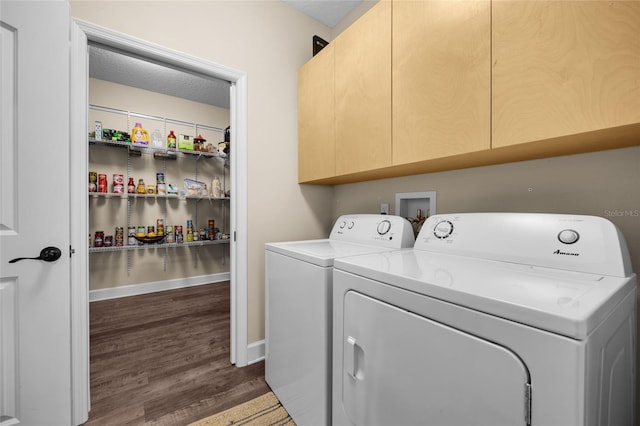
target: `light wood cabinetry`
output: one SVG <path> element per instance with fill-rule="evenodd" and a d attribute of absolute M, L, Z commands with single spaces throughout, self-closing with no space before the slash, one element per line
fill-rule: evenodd
<path fill-rule="evenodd" d="M 491 74 L 490 70 L 491 2 L 487 0 L 474 2 L 464 1 L 397 1 L 393 3 L 393 69 L 392 76 L 393 98 L 393 164 L 397 165 L 490 149 Z"/>
<path fill-rule="evenodd" d="M 640 1 L 513 1 L 509 0 L 449 1 L 382 1 L 334 40 L 335 129 L 328 124 L 323 131 L 335 130 L 335 168 L 332 174 L 330 159 L 324 160 L 311 149 L 301 135 L 300 146 L 311 166 L 301 162 L 301 169 L 321 169 L 318 173 L 301 174 L 300 182 L 339 184 L 525 160 L 640 145 Z M 301 111 L 301 121 L 309 115 Z M 301 129 L 310 124 L 300 122 Z"/>
<path fill-rule="evenodd" d="M 492 114 L 493 126 L 492 147 L 497 148 L 628 125 L 640 122 L 640 1 L 494 1 L 492 9 L 492 58 L 493 63 L 492 86 Z"/>
<path fill-rule="evenodd" d="M 299 140 L 298 153 L 298 177 L 300 183 L 317 179 L 335 176 L 335 123 L 334 102 L 335 98 L 334 75 L 334 44 L 329 44 L 300 69 L 298 83 L 298 136 Z"/>
<path fill-rule="evenodd" d="M 337 176 L 391 166 L 391 1 L 382 0 L 334 40 L 335 50 L 336 172 Z"/>

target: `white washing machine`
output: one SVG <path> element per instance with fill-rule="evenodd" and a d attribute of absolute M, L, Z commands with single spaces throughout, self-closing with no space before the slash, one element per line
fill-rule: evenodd
<path fill-rule="evenodd" d="M 471 213 L 433 216 L 425 222 L 413 249 L 338 259 L 334 264 L 333 329 L 333 425 L 612 425 L 635 425 L 636 335 L 636 283 L 625 241 L 615 226 L 603 217 L 541 214 Z"/>
<path fill-rule="evenodd" d="M 406 219 L 396 216 L 366 214 L 342 216 L 336 221 L 328 239 L 297 241 L 266 244 L 265 261 L 266 288 L 265 292 L 266 352 L 265 379 L 285 408 L 299 426 L 331 424 L 331 368 L 332 276 L 334 259 L 346 256 L 389 251 L 413 246 L 415 240 L 412 228 Z"/>

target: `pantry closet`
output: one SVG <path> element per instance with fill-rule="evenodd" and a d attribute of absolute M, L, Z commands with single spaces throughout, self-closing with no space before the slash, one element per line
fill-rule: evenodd
<path fill-rule="evenodd" d="M 74 418 L 81 421 L 89 410 L 89 301 L 159 290 L 180 285 L 193 285 L 225 278 L 229 280 L 230 312 L 230 363 L 240 367 L 248 365 L 247 325 L 247 228 L 247 77 L 245 72 L 199 58 L 81 20 L 74 20 L 72 31 L 71 79 L 75 82 L 71 91 L 71 163 L 78 166 L 71 168 L 71 252 L 75 254 L 71 267 L 73 285 L 71 291 L 72 342 Z M 196 247 L 151 247 L 95 252 L 87 237 L 95 238 L 95 231 L 114 232 L 121 226 L 125 234 L 130 224 L 147 226 L 164 217 L 167 225 L 179 224 L 189 219 L 207 223 L 209 219 L 219 220 L 211 212 L 199 213 L 193 210 L 193 205 L 209 203 L 209 199 L 193 200 L 147 198 L 108 196 L 90 200 L 88 193 L 88 175 L 93 165 L 106 164 L 106 157 L 91 153 L 91 132 L 95 132 L 95 120 L 90 104 L 128 111 L 124 122 L 108 124 L 112 118 L 106 119 L 103 128 L 115 127 L 119 130 L 131 131 L 129 123 L 134 113 L 161 119 L 181 121 L 182 114 L 173 114 L 174 110 L 155 110 L 172 104 L 181 113 L 180 102 L 197 102 L 183 99 L 173 93 L 165 96 L 158 90 L 137 87 L 129 82 L 126 94 L 105 87 L 125 86 L 122 81 L 108 82 L 108 77 L 91 75 L 89 67 L 96 64 L 90 58 L 90 49 L 95 47 L 115 53 L 114 58 L 132 58 L 184 73 L 182 77 L 173 77 L 170 81 L 187 81 L 189 76 L 224 82 L 229 104 L 226 121 L 210 123 L 212 113 L 202 120 L 195 115 L 183 119 L 188 125 L 184 133 L 192 136 L 196 124 L 223 129 L 230 125 L 230 144 L 224 190 L 230 192 L 228 200 L 211 200 L 216 203 L 228 203 L 225 213 L 228 226 L 220 231 L 229 234 L 228 242 Z M 94 144 L 119 158 L 100 174 L 134 174 L 132 166 L 144 158 L 144 171 L 149 165 L 149 179 L 155 184 L 159 158 L 153 156 L 158 150 L 143 148 L 148 152 L 129 158 L 130 148 L 115 148 Z M 106 101 L 92 99 L 100 85 L 108 97 L 121 101 L 144 89 L 146 96 L 137 96 L 136 103 L 148 99 L 148 104 L 122 103 L 115 106 L 103 105 Z M 178 181 L 196 173 L 195 166 L 182 173 L 180 166 L 168 166 L 166 178 Z M 201 135 L 214 143 L 224 139 L 224 132 L 217 132 L 218 137 Z M 136 75 L 142 81 L 152 80 L 148 71 Z M 172 102 L 158 101 L 159 96 L 172 97 Z M 134 70 L 125 67 L 124 74 L 134 75 Z M 191 157 L 181 152 L 180 160 Z M 161 159 L 178 164 L 179 160 Z M 176 211 L 168 214 L 175 203 Z M 176 256 L 182 256 L 182 261 L 175 261 Z M 198 100 L 206 108 L 213 107 Z M 165 79 L 163 87 L 170 86 Z"/>
<path fill-rule="evenodd" d="M 89 274 L 91 301 L 226 280 L 230 279 L 230 167 L 228 147 L 224 143 L 226 130 L 230 121 L 229 98 L 229 82 L 207 78 L 139 59 L 96 45 L 89 45 L 89 62 L 88 160 L 89 168 Z M 139 124 L 144 130 L 145 140 L 136 143 L 132 129 Z M 177 137 L 176 147 L 169 147 L 167 138 L 171 131 Z"/>

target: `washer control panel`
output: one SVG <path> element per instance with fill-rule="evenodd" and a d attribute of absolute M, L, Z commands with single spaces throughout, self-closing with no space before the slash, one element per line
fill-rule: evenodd
<path fill-rule="evenodd" d="M 558 233 L 558 239 L 561 243 L 566 244 L 572 244 L 576 243 L 579 239 L 580 235 L 579 235 L 578 231 L 577 231 L 573 229 L 564 229 Z"/>
<path fill-rule="evenodd" d="M 584 272 L 594 272 L 608 275 L 625 276 L 632 271 L 627 248 L 623 236 L 609 220 L 595 216 L 529 213 L 462 213 L 454 214 L 434 215 L 426 220 L 416 240 L 415 249 L 531 265 L 549 267 Z"/>
<path fill-rule="evenodd" d="M 413 247 L 415 240 L 411 224 L 404 218 L 398 216 L 373 214 L 360 214 L 356 215 L 341 215 L 335 223 L 331 233 L 329 239 L 366 244 L 379 245 L 384 247 L 399 248 L 404 248 Z"/>
<path fill-rule="evenodd" d="M 444 239 L 450 236 L 453 232 L 454 226 L 452 222 L 448 220 L 442 220 L 436 224 L 433 232 L 434 236 L 440 239 Z"/>

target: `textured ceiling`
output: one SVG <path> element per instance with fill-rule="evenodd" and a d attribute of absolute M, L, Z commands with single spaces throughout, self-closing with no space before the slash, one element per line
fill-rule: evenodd
<path fill-rule="evenodd" d="M 230 105 L 230 82 L 197 75 L 129 56 L 121 52 L 117 52 L 98 45 L 89 45 L 89 73 L 90 77 L 203 103 L 229 109 Z M 363 0 L 282 0 L 288 5 L 332 28 L 345 17 L 353 8 Z"/>
<path fill-rule="evenodd" d="M 287 4 L 297 9 L 307 15 L 330 27 L 334 27 L 354 8 L 363 0 L 282 0 Z"/>
<path fill-rule="evenodd" d="M 90 77 L 164 94 L 229 109 L 230 105 L 230 82 L 198 75 L 139 59 L 95 45 L 89 45 L 89 73 Z"/>

